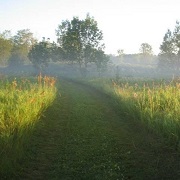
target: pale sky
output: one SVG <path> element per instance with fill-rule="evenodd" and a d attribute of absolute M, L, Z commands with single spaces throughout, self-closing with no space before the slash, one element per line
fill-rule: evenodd
<path fill-rule="evenodd" d="M 168 28 L 173 31 L 175 26 L 176 20 L 180 20 L 180 0 L 0 0 L 0 32 L 6 30 L 11 30 L 13 34 L 18 30 L 29 28 L 40 41 L 42 37 L 50 38 L 56 41 L 55 30 L 62 21 L 67 19 L 70 20 L 75 16 L 84 19 L 89 12 L 91 17 L 92 15 L 98 23 L 98 27 L 102 30 L 104 37 L 104 42 L 106 47 L 105 52 L 108 54 L 116 54 L 118 49 L 124 49 L 125 54 L 138 53 L 141 43 L 149 43 L 152 47 L 155 54 L 159 54 L 159 47 Z"/>

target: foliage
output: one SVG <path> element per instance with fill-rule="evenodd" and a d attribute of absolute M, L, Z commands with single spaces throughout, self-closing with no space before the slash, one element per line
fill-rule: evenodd
<path fill-rule="evenodd" d="M 7 30 L 3 31 L 1 34 L 0 32 L 0 37 L 4 39 L 11 39 L 12 35 L 11 36 L 11 31 L 10 30 Z"/>
<path fill-rule="evenodd" d="M 11 56 L 12 44 L 10 40 L 8 39 L 6 39 L 2 36 L 0 36 L 0 63 L 4 65 L 7 65 L 9 57 Z"/>
<path fill-rule="evenodd" d="M 124 50 L 122 49 L 118 49 L 117 51 L 120 62 L 122 63 L 124 59 Z"/>
<path fill-rule="evenodd" d="M 36 43 L 29 52 L 28 55 L 28 56 L 30 60 L 36 69 L 37 68 L 40 72 L 44 70 L 44 68 L 48 66 L 48 62 L 50 61 L 51 57 L 51 44 L 50 42 L 45 40 L 45 38 L 40 42 Z"/>
<path fill-rule="evenodd" d="M 142 43 L 140 49 L 140 53 L 142 53 L 144 55 L 152 55 L 153 53 L 151 45 L 150 45 L 147 43 Z"/>
<path fill-rule="evenodd" d="M 29 29 L 25 29 L 17 31 L 16 36 L 15 34 L 12 38 L 13 45 L 12 52 L 9 62 L 9 65 L 13 66 L 16 65 L 22 64 L 29 61 L 28 56 L 28 54 L 33 45 L 36 43 L 36 39 L 33 37 L 33 33 L 31 33 Z"/>
<path fill-rule="evenodd" d="M 63 21 L 56 31 L 56 33 L 58 37 L 58 42 L 60 46 L 63 50 L 65 59 L 71 62 L 78 62 L 80 68 L 86 68 L 88 63 L 93 62 L 99 65 L 97 62 L 97 58 L 100 57 L 101 62 L 104 57 L 104 46 L 101 42 L 103 38 L 102 31 L 99 30 L 97 22 L 93 18 L 88 15 L 87 15 L 85 20 L 81 20 L 77 17 L 73 17 L 73 18 L 70 22 L 69 20 Z"/>
<path fill-rule="evenodd" d="M 159 136 L 154 136 L 140 123 L 131 119 L 121 115 L 122 109 L 119 111 L 119 105 L 111 97 L 96 89 L 91 86 L 82 84 L 82 82 L 66 81 L 61 78 L 59 89 L 61 96 L 57 96 L 53 104 L 44 115 L 45 115 L 39 123 L 33 135 L 26 152 L 26 157 L 24 161 L 19 163 L 23 171 L 16 171 L 16 175 L 12 179 L 44 179 L 96 179 L 101 180 L 126 179 L 179 179 L 179 153 L 166 145 Z M 98 83 L 101 82 L 102 78 Z"/>
<path fill-rule="evenodd" d="M 60 60 L 63 61 L 64 53 L 62 48 L 58 46 L 55 42 L 51 43 L 50 43 L 49 47 L 48 47 L 50 51 L 50 59 L 55 62 L 60 61 Z"/>
<path fill-rule="evenodd" d="M 0 84 L 1 89 L 0 92 L 0 100 L 1 98 L 0 107 L 1 111 L 0 116 L 0 153 L 1 157 L 0 162 L 0 174 L 11 172 L 13 167 L 15 168 L 17 161 L 23 154 L 23 146 L 28 144 L 28 138 L 30 137 L 34 127 L 40 117 L 45 110 L 53 101 L 55 97 L 56 92 L 55 83 L 55 79 L 50 77 L 43 77 L 40 75 L 37 80 L 37 83 L 30 81 L 27 79 L 14 79 L 12 82 L 7 80 L 1 81 Z"/>
<path fill-rule="evenodd" d="M 140 119 L 151 130 L 160 135 L 166 137 L 167 141 L 171 143 L 177 148 L 179 148 L 180 136 L 180 90 L 179 92 L 180 84 L 180 79 L 174 79 L 170 82 L 161 81 L 157 81 L 138 79 L 130 79 L 122 78 L 122 79 L 107 81 L 103 81 L 101 78 L 98 83 L 97 81 L 94 85 L 98 84 L 106 93 L 113 95 L 117 99 L 118 97 L 121 107 L 121 112 L 129 116 L 134 118 L 135 120 Z"/>
<path fill-rule="evenodd" d="M 82 63 L 82 58 L 81 54 L 82 44 L 80 36 L 80 27 L 81 21 L 76 17 L 75 16 L 71 22 L 67 21 L 67 20 L 62 22 L 62 25 L 58 26 L 59 30 L 57 30 L 57 34 L 59 37 L 58 41 L 60 45 L 63 49 L 65 53 L 64 56 L 64 58 L 71 62 L 76 61 L 81 65 Z"/>
<path fill-rule="evenodd" d="M 152 46 L 147 43 L 142 43 L 140 49 L 139 48 L 140 53 L 138 59 L 139 57 L 140 62 L 144 62 L 148 64 L 149 63 L 153 60 L 153 55 Z"/>
<path fill-rule="evenodd" d="M 168 30 L 165 35 L 163 39 L 163 42 L 160 47 L 161 53 L 160 51 L 159 58 L 159 67 L 162 68 L 168 66 L 172 67 L 174 63 L 173 63 L 176 57 L 176 52 L 175 48 L 174 39 L 172 32 L 168 29 Z"/>
<path fill-rule="evenodd" d="M 180 67 L 180 25 L 178 21 L 177 20 L 175 28 L 173 34 L 168 28 L 168 30 L 164 36 L 163 41 L 160 47 L 161 53 L 160 51 L 159 58 L 159 66 L 160 68 L 167 67 L 178 71 Z"/>
<path fill-rule="evenodd" d="M 176 24 L 174 32 L 174 41 L 176 48 L 177 54 L 176 52 L 177 57 L 175 63 L 174 62 L 175 68 L 175 70 L 179 71 L 180 69 L 180 22 L 178 21 L 176 21 Z"/>

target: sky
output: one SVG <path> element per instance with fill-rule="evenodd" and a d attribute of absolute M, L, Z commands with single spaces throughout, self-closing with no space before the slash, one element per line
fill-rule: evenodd
<path fill-rule="evenodd" d="M 30 29 L 39 40 L 41 40 L 43 36 L 52 40 L 56 41 L 55 31 L 60 23 L 65 19 L 71 20 L 73 16 L 77 16 L 81 19 L 85 19 L 87 13 L 94 17 L 98 24 L 99 29 L 103 32 L 105 47 L 105 52 L 108 54 L 117 54 L 117 49 L 123 49 L 126 54 L 138 53 L 142 43 L 147 43 L 152 46 L 154 54 L 158 54 L 160 45 L 168 28 L 173 31 L 177 20 L 180 20 L 180 0 L 0 0 L 0 32 L 7 30 L 11 30 L 13 34 L 22 29 Z"/>

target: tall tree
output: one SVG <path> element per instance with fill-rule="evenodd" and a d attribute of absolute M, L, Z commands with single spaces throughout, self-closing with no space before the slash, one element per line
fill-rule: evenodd
<path fill-rule="evenodd" d="M 97 22 L 91 17 L 90 17 L 88 13 L 85 19 L 86 20 L 81 20 L 77 17 L 72 17 L 74 18 L 70 21 L 67 20 L 62 22 L 60 26 L 59 24 L 57 31 L 56 29 L 56 34 L 58 38 L 58 42 L 64 53 L 64 58 L 72 62 L 77 61 L 80 67 L 80 68 L 84 68 L 86 69 L 88 63 L 91 62 L 95 62 L 97 61 L 95 56 L 97 55 L 97 51 L 103 52 L 104 54 L 103 48 L 104 50 L 104 44 L 102 43 L 101 42 L 103 38 L 102 32 L 103 31 L 99 30 Z"/>
<path fill-rule="evenodd" d="M 7 65 L 8 63 L 8 61 L 11 55 L 12 45 L 12 44 L 11 40 L 3 38 L 6 36 L 0 36 L 0 63 L 3 65 Z"/>
<path fill-rule="evenodd" d="M 17 31 L 16 35 L 12 37 L 13 44 L 12 55 L 10 59 L 10 65 L 16 65 L 24 63 L 24 62 L 29 60 L 28 58 L 28 54 L 30 50 L 37 40 L 34 38 L 33 33 L 31 33 L 29 29 L 25 29 Z"/>
<path fill-rule="evenodd" d="M 168 67 L 172 67 L 176 58 L 176 49 L 173 33 L 168 29 L 165 35 L 164 36 L 162 44 L 160 46 L 159 62 L 158 66 L 161 68 Z"/>
<path fill-rule="evenodd" d="M 6 39 L 10 40 L 12 38 L 11 31 L 10 30 L 7 30 L 3 31 L 0 35 L 0 37 Z"/>
<path fill-rule="evenodd" d="M 34 66 L 38 71 L 38 73 L 44 71 L 44 68 L 48 66 L 48 63 L 51 59 L 51 50 L 52 44 L 48 41 L 50 40 L 45 40 L 45 39 L 44 37 L 42 41 L 37 43 L 33 45 L 32 49 L 29 51 L 28 56 L 28 57 Z"/>
<path fill-rule="evenodd" d="M 141 63 L 143 62 L 144 63 L 150 63 L 152 61 L 153 57 L 153 55 L 152 46 L 147 43 L 142 43 L 139 50 L 140 52 L 139 59 L 140 57 Z"/>
<path fill-rule="evenodd" d="M 144 55 L 152 55 L 153 54 L 152 47 L 152 46 L 147 43 L 142 43 L 140 49 L 140 53 Z"/>
<path fill-rule="evenodd" d="M 54 42 L 52 43 L 50 43 L 49 52 L 50 50 L 50 56 L 51 58 L 50 59 L 55 62 L 59 61 L 63 61 L 64 55 L 63 49 Z"/>
<path fill-rule="evenodd" d="M 73 20 L 69 21 L 67 20 L 62 22 L 61 25 L 58 26 L 58 31 L 57 29 L 56 33 L 58 37 L 58 42 L 61 48 L 62 47 L 64 51 L 64 57 L 66 60 L 71 62 L 78 61 L 78 62 L 81 66 L 82 57 L 81 55 L 82 45 L 80 35 L 80 28 L 81 22 L 78 17 L 74 17 Z"/>
<path fill-rule="evenodd" d="M 174 36 L 174 43 L 176 47 L 177 48 L 175 48 L 177 56 L 176 61 L 175 59 L 174 64 L 175 70 L 180 70 L 180 22 L 178 21 L 176 21 L 175 29 L 174 30 L 174 34 L 173 32 Z"/>
<path fill-rule="evenodd" d="M 121 63 L 123 62 L 124 54 L 124 50 L 122 49 L 118 49 L 117 51 L 119 59 Z"/>

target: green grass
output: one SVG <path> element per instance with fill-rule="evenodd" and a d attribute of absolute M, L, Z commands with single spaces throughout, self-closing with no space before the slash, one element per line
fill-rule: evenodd
<path fill-rule="evenodd" d="M 161 134 L 166 137 L 168 141 L 175 145 L 177 149 L 180 141 L 180 84 L 179 79 L 167 82 L 159 80 L 153 81 L 154 80 L 135 79 L 131 78 L 129 79 L 107 80 L 98 79 L 90 82 L 90 83 L 104 91 L 112 96 L 116 99 L 119 99 L 120 109 L 134 117 L 135 120 L 141 119 L 142 122 L 147 125 L 150 129 L 159 134 Z"/>
<path fill-rule="evenodd" d="M 168 147 L 161 138 L 153 135 L 145 130 L 147 130 L 143 125 L 125 117 L 121 113 L 119 107 L 111 97 L 94 88 L 76 82 L 60 80 L 60 87 L 58 87 L 58 94 L 52 106 L 48 108 L 37 127 L 30 142 L 30 148 L 27 148 L 27 155 L 21 165 L 22 169 L 14 176 L 18 179 L 67 179 L 72 180 L 87 179 L 105 179 L 109 180 L 118 179 L 179 179 L 179 157 L 177 152 Z"/>
<path fill-rule="evenodd" d="M 130 179 L 134 180 L 149 179 L 170 179 L 175 180 L 180 178 L 179 162 L 180 158 L 178 152 L 166 144 L 166 139 L 149 132 L 145 125 L 135 118 L 136 116 L 130 114 L 125 104 L 121 100 L 121 104 L 115 93 L 113 98 L 109 93 L 112 89 L 112 85 L 105 83 L 108 93 L 103 93 L 104 89 L 98 89 L 88 85 L 78 82 L 60 79 L 56 82 L 57 90 L 57 95 L 51 106 L 49 106 L 34 127 L 33 133 L 25 149 L 24 156 L 14 164 L 18 167 L 16 172 L 10 176 L 5 178 L 0 175 L 0 179 L 47 179 L 74 180 L 85 179 L 90 180 L 95 179 L 103 179 L 107 180 L 122 179 L 126 180 Z M 97 82 L 94 79 L 94 82 L 97 86 Z"/>
<path fill-rule="evenodd" d="M 18 160 L 24 155 L 24 150 L 23 152 L 24 146 L 28 145 L 28 140 L 31 136 L 33 129 L 36 124 L 38 119 L 40 118 L 42 114 L 53 101 L 55 97 L 56 92 L 56 88 L 54 87 L 55 79 L 48 77 L 43 77 L 39 76 L 36 80 L 20 79 L 16 79 L 16 78 L 12 81 L 5 79 L 0 82 L 0 157 L 1 155 L 0 164 L 0 174 L 6 174 L 4 175 L 10 174 L 15 171 L 15 167 Z"/>

